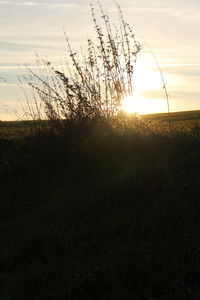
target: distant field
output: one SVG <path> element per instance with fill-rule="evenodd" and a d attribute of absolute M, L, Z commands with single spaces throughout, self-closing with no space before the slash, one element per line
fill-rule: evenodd
<path fill-rule="evenodd" d="M 189 126 L 194 125 L 200 122 L 200 110 L 196 110 L 198 111 L 190 111 L 178 112 L 174 112 L 170 113 L 170 119 L 173 125 L 180 125 Z M 144 115 L 143 114 L 142 119 L 147 120 L 152 120 L 168 122 L 169 121 L 169 117 L 168 113 L 161 113 L 159 114 L 152 114 Z"/>
<path fill-rule="evenodd" d="M 25 135 L 23 134 L 28 134 L 33 126 L 34 125 L 32 121 L 0 121 L 0 137 L 17 137 Z M 175 126 L 181 126 L 188 127 L 190 128 L 200 124 L 200 110 L 196 111 L 192 111 L 176 112 L 170 113 L 170 117 L 172 125 Z M 169 117 L 167 113 L 162 113 L 158 114 L 151 114 L 143 115 L 140 117 L 144 120 L 150 121 L 167 122 L 169 121 Z"/>
<path fill-rule="evenodd" d="M 33 128 L 33 121 L 0 121 L 0 138 L 5 137 L 18 137 L 23 136 L 30 133 L 31 128 Z"/>

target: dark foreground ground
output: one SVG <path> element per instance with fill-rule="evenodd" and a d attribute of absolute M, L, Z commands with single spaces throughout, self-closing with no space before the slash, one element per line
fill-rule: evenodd
<path fill-rule="evenodd" d="M 14 134 L 9 124 L 6 125 L 10 135 L 5 133 L 5 123 L 0 140 L 0 300 L 77 299 L 162 299 L 200 299 L 200 140 L 200 136 L 195 122 L 193 131 L 163 134 L 137 134 L 129 128 L 124 130 L 113 129 L 106 124 L 81 126 L 67 130 L 56 136 L 47 133 L 31 135 Z"/>

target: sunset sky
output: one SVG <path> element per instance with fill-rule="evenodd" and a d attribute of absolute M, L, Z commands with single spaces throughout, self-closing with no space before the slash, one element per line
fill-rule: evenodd
<path fill-rule="evenodd" d="M 200 29 L 200 0 L 170 0 L 166 1 L 160 0 L 126 0 L 117 2 L 121 5 L 125 19 L 132 27 L 138 39 L 143 45 L 143 49 L 139 58 L 136 73 L 135 91 L 145 109 L 140 112 L 166 112 L 167 107 L 164 98 L 163 86 L 157 66 L 145 42 L 149 44 L 161 67 L 169 94 L 171 111 L 190 110 L 200 109 L 200 39 L 199 35 Z M 18 65 L 23 66 L 27 63 L 35 65 L 35 53 L 44 58 L 56 64 L 65 56 L 66 49 L 63 31 L 64 26 L 71 43 L 77 50 L 89 36 L 95 35 L 89 9 L 89 1 L 85 0 L 36 0 L 32 1 L 18 0 L 0 0 L 0 26 L 1 30 L 0 45 L 0 120 L 16 119 L 16 112 L 20 113 L 21 107 L 18 98 L 23 102 L 21 91 L 17 86 L 18 82 L 17 75 L 21 72 Z M 113 21 L 117 21 L 117 12 L 115 3 L 111 0 L 102 0 L 101 3 Z M 26 73 L 25 69 L 21 71 Z"/>

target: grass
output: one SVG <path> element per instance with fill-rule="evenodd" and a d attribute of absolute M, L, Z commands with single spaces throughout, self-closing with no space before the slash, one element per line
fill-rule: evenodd
<path fill-rule="evenodd" d="M 196 111 L 188 111 L 176 112 L 170 113 L 171 119 L 172 124 L 175 125 L 175 124 L 182 125 L 186 125 L 186 126 L 198 124 L 200 120 L 200 111 L 198 110 L 194 110 Z M 144 115 L 141 117 L 145 120 L 150 120 L 163 121 L 168 122 L 168 113 L 162 113 L 160 114 Z"/>
<path fill-rule="evenodd" d="M 47 131 L 39 133 L 0 138 L 0 179 L 1 197 L 0 206 L 1 222 L 0 281 L 1 285 L 0 294 L 1 299 L 160 299 L 198 299 L 200 295 L 199 274 L 200 269 L 199 238 L 200 224 L 199 219 L 200 135 L 183 132 L 159 134 L 155 133 L 142 134 L 130 129 L 130 123 L 128 127 L 111 126 L 106 120 L 98 123 L 95 119 L 93 123 L 84 123 L 69 127 L 55 135 Z M 23 123 L 15 123 L 19 128 L 23 128 Z M 9 127 L 14 123 L 6 123 Z"/>
<path fill-rule="evenodd" d="M 0 138 L 17 138 L 32 134 L 40 123 L 40 128 L 52 126 L 46 121 L 38 121 L 28 121 L 0 121 Z M 199 132 L 200 120 L 200 111 L 197 110 L 195 111 L 175 112 L 170 114 L 171 116 L 171 120 L 172 128 L 177 129 L 189 131 L 193 133 L 196 131 Z M 158 113 L 156 114 L 149 114 L 140 116 L 142 120 L 148 125 L 152 126 L 155 121 L 155 127 L 159 125 L 163 129 L 168 127 L 168 113 Z"/>
<path fill-rule="evenodd" d="M 109 15 L 105 13 L 99 1 L 97 1 L 97 7 L 91 3 L 90 8 L 95 31 L 93 39 L 87 38 L 87 51 L 81 50 L 80 55 L 73 49 L 65 32 L 67 51 L 68 54 L 61 68 L 58 70 L 48 61 L 42 60 L 38 57 L 37 62 L 39 73 L 28 67 L 28 75 L 19 78 L 27 103 L 28 109 L 25 114 L 34 120 L 39 120 L 60 121 L 64 119 L 77 120 L 81 120 L 86 118 L 101 117 L 109 118 L 117 115 L 121 110 L 121 104 L 124 98 L 133 94 L 133 88 L 135 65 L 141 46 L 136 39 L 133 31 L 129 24 L 125 22 L 120 6 L 117 5 L 119 16 L 119 21 L 117 25 L 112 25 Z M 31 100 L 28 96 L 31 95 Z"/>
<path fill-rule="evenodd" d="M 200 224 L 199 217 L 200 153 L 199 112 L 188 112 L 171 114 L 171 128 L 167 122 L 169 114 L 144 116 L 140 118 L 127 116 L 121 112 L 121 100 L 132 94 L 134 67 L 140 47 L 130 27 L 125 21 L 119 7 L 119 28 L 111 26 L 110 20 L 98 1 L 101 20 L 99 23 L 93 4 L 91 11 L 97 38 L 97 44 L 88 39 L 88 52 L 78 58 L 66 37 L 70 61 L 66 65 L 68 72 L 57 70 L 48 62 L 38 60 L 38 65 L 42 70 L 45 65 L 44 77 L 30 70 L 29 78 L 23 76 L 24 90 L 32 121 L 20 122 L 0 122 L 0 189 L 1 193 L 0 208 L 0 300 L 79 299 L 142 299 L 198 299 L 200 295 L 199 273 L 200 269 Z M 27 85 L 32 89 L 30 94 L 26 92 Z"/>
<path fill-rule="evenodd" d="M 33 121 L 0 121 L 0 138 L 2 139 L 6 138 L 5 139 L 15 138 L 17 139 L 21 138 L 24 138 L 24 136 L 29 135 L 32 133 L 35 127 L 35 125 Z"/>

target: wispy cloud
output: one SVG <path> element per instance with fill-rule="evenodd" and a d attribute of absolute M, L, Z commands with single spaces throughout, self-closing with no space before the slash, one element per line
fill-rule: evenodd
<path fill-rule="evenodd" d="M 0 46 L 1 50 L 14 51 L 14 52 L 19 51 L 27 51 L 29 49 L 43 49 L 60 50 L 61 48 L 62 47 L 57 47 L 53 46 L 38 44 L 31 44 L 17 43 L 4 41 L 0 41 Z"/>
<path fill-rule="evenodd" d="M 198 64 L 194 63 L 189 64 L 191 63 L 182 63 L 178 64 L 174 63 L 173 64 L 167 63 L 163 64 L 160 64 L 161 67 L 168 67 L 166 68 L 170 67 L 174 68 L 172 67 L 192 67 L 190 66 L 195 67 L 199 67 L 200 65 L 200 64 L 196 63 Z"/>
<path fill-rule="evenodd" d="M 27 70 L 27 66 L 25 65 L 20 65 L 20 66 L 16 64 L 17 65 L 2 66 L 0 66 L 0 70 L 7 70 L 5 71 L 14 70 L 19 70 L 17 71 L 22 70 Z M 39 69 L 39 67 L 35 65 L 29 65 L 28 67 L 32 69 Z"/>
<path fill-rule="evenodd" d="M 200 14 L 197 10 L 191 9 L 174 9 L 168 8 L 146 7 L 138 7 L 128 6 L 126 7 L 122 7 L 122 10 L 125 12 L 131 13 L 135 12 L 140 13 L 147 13 L 164 14 L 173 17 L 185 20 L 200 20 Z M 61 2 L 55 3 L 57 2 L 37 1 L 18 1 L 4 0 L 0 0 L 0 6 L 11 6 L 38 7 L 50 7 L 66 9 L 71 9 L 76 8 L 82 6 L 82 4 L 80 3 L 72 3 L 74 2 L 68 3 Z M 117 8 L 111 8 L 110 10 L 114 12 L 115 11 L 117 11 Z M 88 5 L 84 5 L 84 7 L 88 7 Z"/>
<path fill-rule="evenodd" d="M 36 6 L 43 7 L 41 6 L 55 7 L 67 9 L 70 9 L 77 8 L 77 6 L 81 6 L 80 5 L 72 3 L 54 3 L 44 2 L 28 1 L 18 2 L 10 1 L 4 0 L 6 1 L 0 0 L 0 6 L 4 5 L 5 6 L 18 6 L 31 7 Z"/>
<path fill-rule="evenodd" d="M 187 81 L 189 76 L 194 83 L 194 78 L 199 78 L 199 68 L 200 64 L 178 64 L 170 65 L 164 64 L 166 65 L 162 65 L 161 67 L 163 71 L 169 74 L 173 74 L 179 76 L 181 77 L 179 78 L 183 78 L 184 77 Z"/>
<path fill-rule="evenodd" d="M 200 14 L 197 10 L 191 9 L 175 9 L 165 8 L 147 7 L 135 7 L 132 6 L 123 8 L 122 7 L 122 11 L 130 13 L 151 13 L 163 15 L 164 14 L 166 18 L 166 15 L 184 20 L 200 20 Z M 117 9 L 115 8 L 111 10 L 113 11 L 117 11 Z"/>
<path fill-rule="evenodd" d="M 10 5 L 17 6 L 35 6 L 39 4 L 41 5 L 45 5 L 44 4 L 42 1 L 41 3 L 29 1 L 23 2 L 16 2 L 10 1 L 4 0 L 6 1 L 1 0 L 0 3 L 0 5 L 4 5 L 6 6 Z"/>

